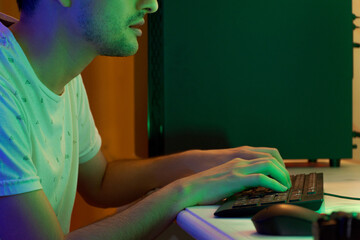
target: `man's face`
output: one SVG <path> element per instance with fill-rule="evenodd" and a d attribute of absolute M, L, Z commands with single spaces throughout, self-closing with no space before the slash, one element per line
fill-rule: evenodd
<path fill-rule="evenodd" d="M 91 45 L 93 45 L 98 55 L 111 56 L 130 56 L 135 54 L 139 48 L 137 40 L 139 36 L 138 26 L 131 28 L 130 26 L 135 25 L 142 21 L 147 13 L 151 13 L 156 11 L 158 7 L 157 0 L 80 0 L 74 2 L 77 11 L 76 16 L 81 34 Z"/>

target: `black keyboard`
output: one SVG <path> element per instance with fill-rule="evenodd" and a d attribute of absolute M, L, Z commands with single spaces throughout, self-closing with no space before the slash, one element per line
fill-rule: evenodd
<path fill-rule="evenodd" d="M 217 210 L 214 215 L 218 217 L 251 217 L 259 211 L 274 204 L 281 203 L 298 205 L 313 210 L 317 210 L 321 207 L 324 198 L 323 185 L 323 173 L 311 173 L 309 174 L 303 174 L 291 175 L 292 187 L 285 192 L 277 192 L 268 188 L 260 187 L 252 188 L 235 194 L 224 202 Z"/>

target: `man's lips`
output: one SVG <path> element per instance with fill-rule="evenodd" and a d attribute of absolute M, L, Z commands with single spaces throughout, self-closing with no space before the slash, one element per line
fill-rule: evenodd
<path fill-rule="evenodd" d="M 140 21 L 130 26 L 132 28 L 136 27 L 140 27 L 140 26 L 144 25 L 145 21 L 146 20 L 142 19 Z"/>
<path fill-rule="evenodd" d="M 137 28 L 139 27 L 143 25 L 144 25 L 145 21 L 146 20 L 142 19 L 140 21 L 130 26 L 130 27 L 135 33 L 139 38 L 142 34 L 142 33 L 141 29 Z"/>

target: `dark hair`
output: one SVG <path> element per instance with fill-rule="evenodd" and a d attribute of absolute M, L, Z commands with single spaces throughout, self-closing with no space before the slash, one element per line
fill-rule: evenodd
<path fill-rule="evenodd" d="M 18 7 L 20 12 L 24 12 L 29 13 L 33 12 L 35 8 L 38 3 L 39 0 L 16 0 L 17 2 Z"/>

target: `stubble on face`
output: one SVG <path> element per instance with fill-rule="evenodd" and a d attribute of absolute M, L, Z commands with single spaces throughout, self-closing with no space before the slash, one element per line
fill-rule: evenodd
<path fill-rule="evenodd" d="M 97 55 L 106 56 L 117 56 L 122 57 L 134 55 L 138 50 L 139 47 L 136 35 L 129 26 L 135 23 L 143 18 L 145 14 L 140 11 L 132 16 L 123 9 L 120 11 L 115 11 L 118 10 L 107 6 L 103 8 L 98 8 L 98 6 L 88 2 L 81 5 L 77 20 L 80 28 L 81 34 L 85 40 L 93 46 Z"/>

